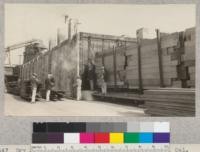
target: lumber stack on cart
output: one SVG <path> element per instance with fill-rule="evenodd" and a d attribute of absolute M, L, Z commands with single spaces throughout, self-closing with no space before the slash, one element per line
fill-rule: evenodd
<path fill-rule="evenodd" d="M 100 75 L 101 71 L 101 66 L 103 66 L 103 63 L 102 63 L 104 60 L 104 66 L 107 72 L 107 83 L 108 87 L 114 87 L 115 84 L 118 88 L 119 87 L 122 85 L 124 85 L 125 75 L 125 50 L 124 46 L 122 46 L 115 49 L 115 48 L 107 50 L 105 50 L 105 53 L 97 53 L 95 59 L 96 71 L 97 75 Z"/>
<path fill-rule="evenodd" d="M 184 65 L 188 68 L 189 76 L 189 80 L 187 81 L 187 85 L 192 88 L 195 87 L 195 40 L 196 42 L 195 33 L 195 28 L 189 28 L 191 29 L 186 29 L 185 34 L 184 52 L 183 58 L 184 62 Z"/>
<path fill-rule="evenodd" d="M 163 72 L 164 86 L 167 87 L 175 87 L 181 88 L 182 86 L 182 84 L 179 78 L 178 71 L 178 66 L 180 63 L 180 57 L 183 52 L 182 52 L 179 39 L 180 35 L 180 33 L 176 32 L 177 33 L 167 34 L 161 36 L 161 46 L 162 54 Z"/>
<path fill-rule="evenodd" d="M 152 116 L 195 116 L 195 90 L 193 89 L 177 89 L 165 88 L 165 89 L 145 90 L 144 93 L 145 106 L 147 110 L 146 109 L 145 113 Z"/>
<path fill-rule="evenodd" d="M 138 50 L 137 44 L 135 44 L 132 46 L 127 47 L 126 52 L 127 61 L 126 72 L 126 80 L 129 85 L 130 88 L 138 88 L 138 84 L 139 80 L 138 75 L 138 57 L 137 48 Z"/>
<path fill-rule="evenodd" d="M 159 72 L 159 67 L 158 54 L 158 50 L 157 43 L 156 39 L 150 39 L 148 40 L 142 40 L 141 45 L 141 64 L 142 80 L 143 86 L 144 88 L 149 87 L 154 87 L 159 86 L 160 81 Z"/>
<path fill-rule="evenodd" d="M 141 42 L 141 66 L 142 80 L 143 86 L 144 88 L 155 87 L 160 87 L 159 62 L 158 50 L 157 39 L 155 38 L 153 39 L 143 39 Z M 166 34 L 161 37 L 161 47 L 162 63 L 164 86 L 168 87 L 172 87 L 175 83 L 171 82 L 173 81 L 177 81 L 178 77 L 178 73 L 177 66 L 179 63 L 179 57 L 178 55 L 180 51 L 178 48 L 179 46 L 179 33 L 175 33 L 171 34 Z M 138 47 L 136 44 L 130 47 L 127 47 L 126 52 L 127 59 L 126 76 L 128 82 L 130 87 L 138 87 L 138 80 L 139 82 L 138 73 L 139 69 L 138 68 L 138 60 L 139 56 L 138 51 Z"/>

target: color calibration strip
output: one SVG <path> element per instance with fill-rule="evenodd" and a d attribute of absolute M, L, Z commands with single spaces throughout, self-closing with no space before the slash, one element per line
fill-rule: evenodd
<path fill-rule="evenodd" d="M 126 144 L 135 143 L 170 143 L 170 128 L 168 122 L 147 122 L 137 123 L 133 122 L 127 123 L 90 123 L 72 123 L 48 122 L 46 123 L 33 123 L 32 143 L 55 143 L 78 144 L 92 144 L 96 143 L 113 144 L 121 144 L 128 143 Z"/>

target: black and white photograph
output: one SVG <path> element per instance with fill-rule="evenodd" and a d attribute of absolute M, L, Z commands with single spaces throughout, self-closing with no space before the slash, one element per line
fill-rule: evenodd
<path fill-rule="evenodd" d="M 21 4 L 8 3 L 4 5 L 5 9 L 5 14 L 4 18 L 5 22 L 4 69 L 4 114 L 7 116 L 109 116 L 132 117 L 195 117 L 195 49 L 196 39 L 195 28 L 196 8 L 194 4 L 156 4 L 152 5 L 120 4 Z"/>

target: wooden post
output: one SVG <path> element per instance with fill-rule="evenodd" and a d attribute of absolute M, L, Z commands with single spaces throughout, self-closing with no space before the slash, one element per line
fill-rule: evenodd
<path fill-rule="evenodd" d="M 104 56 L 104 39 L 102 39 L 102 65 L 104 66 L 105 61 Z"/>
<path fill-rule="evenodd" d="M 11 57 L 10 48 L 8 48 L 8 64 L 11 65 Z"/>
<path fill-rule="evenodd" d="M 80 47 L 79 43 L 80 35 L 77 31 L 77 47 L 76 45 L 77 49 L 76 47 L 77 53 L 77 77 L 81 76 L 80 75 L 80 70 L 79 72 L 80 69 L 79 65 L 80 67 L 80 53 L 79 55 L 80 51 Z"/>
<path fill-rule="evenodd" d="M 89 62 L 91 51 L 91 37 L 89 35 L 88 40 L 88 60 Z"/>
<path fill-rule="evenodd" d="M 157 41 L 158 50 L 158 54 L 159 68 L 160 82 L 160 87 L 164 87 L 164 81 L 163 74 L 163 70 L 162 55 L 161 42 L 160 33 L 159 29 L 156 29 Z"/>
<path fill-rule="evenodd" d="M 141 44 L 142 34 L 140 37 L 140 33 L 142 29 L 138 29 L 140 30 L 137 30 L 137 39 L 138 53 L 138 71 L 139 85 L 139 91 L 142 95 L 143 91 L 143 86 L 142 77 L 141 62 Z"/>
<path fill-rule="evenodd" d="M 50 51 L 49 49 L 48 56 L 48 73 L 52 73 L 52 52 L 53 54 L 52 50 Z"/>
<path fill-rule="evenodd" d="M 117 87 L 117 77 L 116 64 L 116 49 L 114 45 L 113 47 L 113 64 L 114 78 L 114 89 L 118 88 Z"/>

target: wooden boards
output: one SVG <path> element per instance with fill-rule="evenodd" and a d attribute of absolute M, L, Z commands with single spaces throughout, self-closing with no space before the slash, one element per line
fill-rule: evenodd
<path fill-rule="evenodd" d="M 100 75 L 100 68 L 103 64 L 102 62 L 102 58 L 104 58 L 104 66 L 107 72 L 108 76 L 107 79 L 108 77 L 107 83 L 108 87 L 119 87 L 120 85 L 124 85 L 125 82 L 124 82 L 126 74 L 124 69 L 125 67 L 125 54 L 124 50 L 125 48 L 122 49 L 121 47 L 117 48 L 117 49 L 113 47 L 113 49 L 107 50 L 106 49 L 106 53 L 102 54 L 103 53 L 98 53 L 96 56 L 95 60 L 96 70 L 97 75 Z M 99 84 L 100 86 L 100 83 Z"/>
<path fill-rule="evenodd" d="M 190 87 L 194 88 L 195 86 L 195 43 L 196 41 L 195 28 L 188 28 L 190 29 L 186 29 L 185 34 L 185 38 L 186 40 L 184 44 L 184 55 L 182 56 L 186 67 L 187 67 L 189 76 L 189 80 L 188 78 L 187 83 L 188 87 Z"/>
<path fill-rule="evenodd" d="M 155 87 L 159 87 L 160 85 L 159 65 L 158 48 L 157 43 L 157 39 L 143 39 L 141 43 L 141 62 L 142 80 L 143 86 L 144 88 Z M 179 37 L 178 33 L 174 33 L 170 35 L 164 35 L 161 39 L 161 52 L 163 75 L 164 86 L 173 86 L 172 79 L 177 79 L 177 71 L 178 59 L 172 59 L 172 57 L 176 51 L 175 46 L 177 46 L 179 41 Z M 138 59 L 137 46 L 132 46 L 134 47 L 128 47 L 126 51 L 127 58 L 127 62 L 128 66 L 126 67 L 127 79 L 127 80 L 132 87 L 137 87 L 139 79 L 138 78 Z"/>
<path fill-rule="evenodd" d="M 195 90 L 193 89 L 176 89 L 166 88 L 164 89 L 160 89 L 148 90 L 144 91 L 144 95 L 145 105 L 146 110 L 145 113 L 150 115 L 153 116 L 170 116 L 168 117 L 175 116 L 195 116 Z"/>

